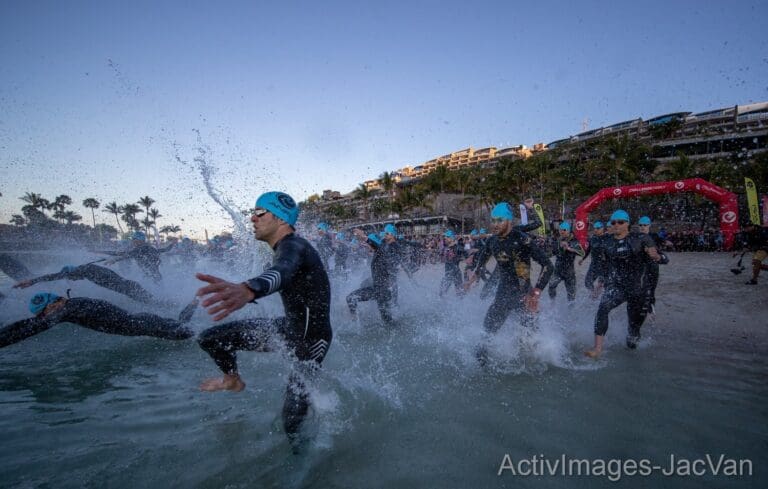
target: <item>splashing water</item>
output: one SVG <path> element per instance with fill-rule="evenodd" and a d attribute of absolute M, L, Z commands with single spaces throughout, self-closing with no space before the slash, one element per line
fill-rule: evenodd
<path fill-rule="evenodd" d="M 349 315 L 344 298 L 371 274 L 364 265 L 344 277 L 333 277 L 331 310 L 334 338 L 316 383 L 310 388 L 313 405 L 307 428 L 313 438 L 303 456 L 292 455 L 283 432 L 280 411 L 291 363 L 285 355 L 243 352 L 237 358 L 247 390 L 239 394 L 207 395 L 194 389 L 200 380 L 219 372 L 194 341 L 176 342 L 106 335 L 65 324 L 2 351 L 0 366 L 0 401 L 5 411 L 0 430 L 6 438 L 0 449 L 7 485 L 90 485 L 96 480 L 113 488 L 160 485 L 195 487 L 364 487 L 377 477 L 378 486 L 461 487 L 497 487 L 500 479 L 495 475 L 503 454 L 511 452 L 516 460 L 543 452 L 551 460 L 563 453 L 576 457 L 617 456 L 616 440 L 631 440 L 637 456 L 662 462 L 672 450 L 682 453 L 722 453 L 739 458 L 764 451 L 763 408 L 768 399 L 764 381 L 767 371 L 765 337 L 741 336 L 737 323 L 754 324 L 749 311 L 766 314 L 760 290 L 736 291 L 729 282 L 729 255 L 677 254 L 662 272 L 658 295 L 659 320 L 643 327 L 643 342 L 635 352 L 623 348 L 627 317 L 621 307 L 612 314 L 605 355 L 598 363 L 584 358 L 581 350 L 590 346 L 596 305 L 580 287 L 575 306 L 567 307 L 562 289 L 556 300 L 542 299 L 538 328 L 527 330 L 512 316 L 493 339 L 491 370 L 480 369 L 473 353 L 483 337 L 482 322 L 491 300 L 480 300 L 477 288 L 461 299 L 451 293 L 438 298 L 443 265 L 425 265 L 410 282 L 401 274 L 395 328 L 384 326 L 374 303 L 361 303 L 356 318 Z M 36 291 L 49 290 L 61 294 L 70 286 L 74 296 L 104 298 L 134 312 L 145 312 L 147 307 L 88 283 L 61 281 L 20 291 L 2 286 L 8 297 L 1 314 L 3 323 L 27 316 L 23 300 Z M 163 286 L 150 285 L 132 265 L 119 273 L 140 282 L 157 295 L 183 306 L 198 285 L 190 273 L 166 255 L 162 263 Z M 58 249 L 20 255 L 36 274 L 57 271 L 62 265 L 86 262 L 95 257 L 80 250 Z M 226 319 L 284 315 L 279 297 L 270 296 Z M 250 277 L 238 256 L 235 269 L 201 257 L 196 268 L 240 280 Z M 203 311 L 196 312 L 190 327 L 199 332 L 214 325 Z M 593 487 L 594 479 L 550 480 L 562 487 Z M 148 310 L 171 317 L 178 308 Z M 586 267 L 576 269 L 581 279 Z M 698 478 L 689 487 L 702 486 Z"/>
<path fill-rule="evenodd" d="M 198 129 L 193 129 L 196 135 L 197 145 L 196 149 L 197 155 L 192 160 L 195 168 L 197 169 L 202 177 L 204 186 L 206 191 L 213 201 L 217 203 L 231 218 L 235 231 L 233 236 L 239 240 L 245 239 L 251 235 L 247 229 L 246 219 L 241 211 L 214 186 L 212 179 L 215 174 L 216 170 L 211 157 L 211 148 L 203 142 L 201 134 Z M 178 145 L 174 144 L 174 156 L 177 161 L 186 166 L 190 164 L 179 155 L 179 149 Z"/>

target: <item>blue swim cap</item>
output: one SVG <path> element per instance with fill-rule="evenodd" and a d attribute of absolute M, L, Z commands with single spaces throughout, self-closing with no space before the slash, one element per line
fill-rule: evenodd
<path fill-rule="evenodd" d="M 569 222 L 565 221 L 559 225 L 559 229 L 562 230 L 570 232 L 571 230 L 571 225 Z"/>
<path fill-rule="evenodd" d="M 652 221 L 651 220 L 648 216 L 644 216 L 639 219 L 638 224 L 643 225 L 650 225 Z"/>
<path fill-rule="evenodd" d="M 625 211 L 621 209 L 617 210 L 611 215 L 610 220 L 613 221 L 625 221 L 629 222 L 630 220 L 629 214 Z"/>
<path fill-rule="evenodd" d="M 455 236 L 454 232 L 452 230 L 448 230 L 444 233 L 444 237 L 449 238 L 454 238 Z"/>
<path fill-rule="evenodd" d="M 29 309 L 31 313 L 36 315 L 43 311 L 46 307 L 62 297 L 52 293 L 42 292 L 38 292 L 30 299 L 29 304 Z"/>
<path fill-rule="evenodd" d="M 336 235 L 336 239 L 340 240 L 344 240 L 345 238 L 345 234 L 342 232 L 338 232 Z"/>
<path fill-rule="evenodd" d="M 603 224 L 601 221 L 597 221 L 593 224 L 593 228 L 596 229 L 601 229 L 603 228 Z"/>
<path fill-rule="evenodd" d="M 373 242 L 377 244 L 377 245 L 381 245 L 382 241 L 380 236 L 374 233 L 370 233 L 368 236 L 368 239 Z"/>
<path fill-rule="evenodd" d="M 146 241 L 146 236 L 144 232 L 138 231 L 136 231 L 132 233 L 131 238 L 133 240 Z"/>
<path fill-rule="evenodd" d="M 326 233 L 329 229 L 329 224 L 328 224 L 324 222 L 320 222 L 317 226 L 317 229 L 322 231 L 326 231 Z"/>
<path fill-rule="evenodd" d="M 479 231 L 479 234 L 484 235 L 482 234 L 487 234 L 487 230 L 485 228 L 481 228 Z"/>
<path fill-rule="evenodd" d="M 495 206 L 491 212 L 491 219 L 513 220 L 514 216 L 512 209 L 509 204 L 505 202 L 501 202 Z"/>
<path fill-rule="evenodd" d="M 66 265 L 61 269 L 61 273 L 70 273 L 74 271 L 78 267 L 70 265 Z"/>
<path fill-rule="evenodd" d="M 397 231 L 394 225 L 392 224 L 387 224 L 384 229 L 384 233 L 386 234 L 390 234 L 394 236 L 398 235 L 397 234 Z"/>
<path fill-rule="evenodd" d="M 352 245 L 356 245 L 358 244 L 358 240 L 356 238 L 352 238 L 350 242 Z"/>
<path fill-rule="evenodd" d="M 255 203 L 255 207 L 264 209 L 270 212 L 276 217 L 282 220 L 288 224 L 294 227 L 299 215 L 299 209 L 292 197 L 285 193 L 274 191 L 262 194 Z"/>

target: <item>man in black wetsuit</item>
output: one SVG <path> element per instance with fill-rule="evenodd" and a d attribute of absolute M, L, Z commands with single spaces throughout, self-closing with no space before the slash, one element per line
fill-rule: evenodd
<path fill-rule="evenodd" d="M 335 237 L 334 248 L 334 271 L 339 277 L 346 278 L 347 272 L 347 262 L 350 251 L 349 245 L 346 241 L 346 235 L 342 232 L 338 232 Z"/>
<path fill-rule="evenodd" d="M 372 300 L 376 300 L 382 320 L 388 325 L 393 325 L 393 319 L 390 310 L 397 293 L 397 284 L 396 280 L 398 267 L 400 259 L 400 251 L 395 242 L 396 233 L 384 233 L 383 240 L 379 235 L 372 233 L 366 236 L 362 230 L 356 228 L 353 233 L 373 250 L 373 257 L 371 261 L 371 276 L 372 282 L 364 281 L 360 288 L 349 294 L 346 299 L 351 314 L 356 314 L 358 303 Z"/>
<path fill-rule="evenodd" d="M 649 313 L 653 314 L 655 311 L 655 293 L 659 279 L 659 264 L 651 259 L 647 257 L 646 262 L 645 272 L 647 276 L 647 286 L 646 288 Z M 642 216 L 638 221 L 638 230 L 640 234 L 644 234 L 650 237 L 653 241 L 658 252 L 662 251 L 662 246 L 672 244 L 662 239 L 657 233 L 650 232 L 652 220 L 647 216 Z"/>
<path fill-rule="evenodd" d="M 605 243 L 610 237 L 605 234 L 605 229 L 601 221 L 596 221 L 593 225 L 594 233 L 589 239 L 588 247 L 584 255 L 579 261 L 580 266 L 588 256 L 592 256 L 588 270 L 585 277 L 585 286 L 591 293 L 593 299 L 597 298 L 605 282 L 605 279 L 607 267 L 605 253 Z M 594 285 L 597 280 L 597 286 Z"/>
<path fill-rule="evenodd" d="M 530 236 L 512 227 L 513 213 L 508 203 L 502 202 L 495 206 L 491 214 L 493 236 L 489 239 L 486 245 L 477 255 L 465 287 L 469 288 L 477 278 L 475 271 L 484 266 L 492 255 L 496 260 L 499 273 L 499 284 L 494 301 L 489 308 L 484 321 L 484 328 L 489 341 L 490 335 L 496 333 L 513 310 L 520 315 L 521 323 L 526 326 L 532 325 L 534 312 L 538 310 L 538 301 L 541 291 L 547 284 L 553 272 L 553 267 L 549 259 Z M 530 262 L 531 258 L 543 267 L 535 287 L 531 287 L 530 272 Z M 478 359 L 483 366 L 487 361 L 487 345 L 482 345 L 477 353 Z"/>
<path fill-rule="evenodd" d="M 127 296 L 139 302 L 146 303 L 151 303 L 156 302 L 152 295 L 147 291 L 138 283 L 131 280 L 125 279 L 112 270 L 91 263 L 79 266 L 64 266 L 59 273 L 49 274 L 26 280 L 21 281 L 14 285 L 14 288 L 26 288 L 40 282 L 47 282 L 59 280 L 88 280 L 100 286 L 114 291 Z"/>
<path fill-rule="evenodd" d="M 193 301 L 182 311 L 177 320 L 146 313 L 132 314 L 106 301 L 87 298 L 79 298 L 67 299 L 51 293 L 41 292 L 36 294 L 30 299 L 29 308 L 34 317 L 15 322 L 0 329 L 0 349 L 16 343 L 47 330 L 60 323 L 73 323 L 100 332 L 125 336 L 149 336 L 171 340 L 184 340 L 194 336 L 194 332 L 184 325 L 192 316 L 197 305 L 197 300 Z"/>
<path fill-rule="evenodd" d="M 277 343 L 283 343 L 298 359 L 289 377 L 282 414 L 286 433 L 291 443 L 298 441 L 299 429 L 311 405 L 304 377 L 310 375 L 322 364 L 332 339 L 332 330 L 330 322 L 330 284 L 320 256 L 307 240 L 296 235 L 293 230 L 300 210 L 291 196 L 281 192 L 268 192 L 258 197 L 251 220 L 256 238 L 269 244 L 275 252 L 273 264 L 257 277 L 241 283 L 232 283 L 214 276 L 198 273 L 197 278 L 209 284 L 197 291 L 197 296 L 208 296 L 202 303 L 214 320 L 219 321 L 247 304 L 272 293 L 279 292 L 285 309 L 285 317 L 237 320 L 207 329 L 199 335 L 199 344 L 211 357 L 224 374 L 223 378 L 206 380 L 201 386 L 203 391 L 243 390 L 245 385 L 238 373 L 236 355 L 237 350 L 270 352 Z"/>
<path fill-rule="evenodd" d="M 444 276 L 441 282 L 439 294 L 441 298 L 449 289 L 453 284 L 458 295 L 463 295 L 464 292 L 462 275 L 459 266 L 462 260 L 467 258 L 468 254 L 465 250 L 464 246 L 457 242 L 453 231 L 449 230 L 443 233 L 448 245 L 443 249 L 444 265 Z"/>
<path fill-rule="evenodd" d="M 317 225 L 318 235 L 316 242 L 318 252 L 327 271 L 329 271 L 329 263 L 330 259 L 333 254 L 333 241 L 331 235 L 331 230 L 329 224 L 322 222 Z"/>
<path fill-rule="evenodd" d="M 500 274 L 498 266 L 489 274 L 485 268 L 475 268 L 471 265 L 474 261 L 474 257 L 467 263 L 478 273 L 478 277 L 486 281 L 481 290 L 480 298 L 484 300 L 495 291 L 498 285 Z M 528 233 L 534 231 L 542 226 L 542 223 L 537 212 L 535 210 L 533 198 L 524 199 L 524 205 L 527 210 L 528 222 L 524 224 L 520 222 L 512 227 L 513 230 Z M 486 229 L 482 228 L 479 232 L 480 238 L 478 249 L 483 249 L 492 235 L 488 235 Z M 530 260 L 528 260 L 528 266 L 530 266 Z"/>
<path fill-rule="evenodd" d="M 644 268 L 648 257 L 655 262 L 664 264 L 668 262 L 665 255 L 658 253 L 655 243 L 647 234 L 630 233 L 629 228 L 630 218 L 625 210 L 617 210 L 611 215 L 612 235 L 607 241 L 605 250 L 608 267 L 605 289 L 598 308 L 594 324 L 595 340 L 594 348 L 584 353 L 589 357 L 596 358 L 602 353 L 604 337 L 608 328 L 610 311 L 622 304 L 627 302 L 628 327 L 627 346 L 635 349 L 640 338 L 640 329 L 649 311 L 648 294 L 648 278 Z"/>
<path fill-rule="evenodd" d="M 110 265 L 122 260 L 133 259 L 144 274 L 153 280 L 154 282 L 159 283 L 162 279 L 159 269 L 160 261 L 160 251 L 155 248 L 146 242 L 146 234 L 140 231 L 137 231 L 132 234 L 132 249 L 126 252 L 117 254 L 115 258 L 105 261 L 104 265 Z"/>
<path fill-rule="evenodd" d="M 569 305 L 575 301 L 576 291 L 576 279 L 574 261 L 576 256 L 584 257 L 584 251 L 577 239 L 572 235 L 570 222 L 564 221 L 559 225 L 559 236 L 558 245 L 555 251 L 555 257 L 554 274 L 548 288 L 550 298 L 555 300 L 557 287 L 560 282 L 565 283 Z"/>

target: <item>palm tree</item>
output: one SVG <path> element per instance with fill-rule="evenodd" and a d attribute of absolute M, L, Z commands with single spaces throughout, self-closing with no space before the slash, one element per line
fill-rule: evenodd
<path fill-rule="evenodd" d="M 139 199 L 138 204 L 142 205 L 146 210 L 148 216 L 150 214 L 149 213 L 151 205 L 155 203 L 155 200 L 148 196 L 146 196 Z M 148 231 L 148 226 L 146 229 L 147 233 Z M 147 219 L 146 217 L 145 220 Z"/>
<path fill-rule="evenodd" d="M 140 198 L 137 203 L 144 207 L 145 207 L 147 213 L 149 213 L 149 209 L 155 202 L 155 200 L 148 196 L 147 196 Z"/>
<path fill-rule="evenodd" d="M 123 212 L 123 208 L 117 205 L 117 203 L 113 201 L 105 206 L 103 212 L 110 213 L 114 214 L 121 234 L 124 232 L 122 228 L 118 216 Z"/>
<path fill-rule="evenodd" d="M 450 177 L 448 168 L 444 165 L 439 165 L 426 177 L 428 187 L 434 192 L 444 193 L 445 187 L 449 183 Z"/>
<path fill-rule="evenodd" d="M 71 198 L 67 195 L 58 195 L 54 201 L 47 204 L 47 209 L 54 212 L 53 217 L 58 220 L 61 221 L 65 220 L 64 215 L 64 211 L 66 206 L 71 204 L 72 202 Z"/>
<path fill-rule="evenodd" d="M 136 216 L 139 212 L 140 213 L 145 211 L 141 210 L 137 204 L 127 203 L 122 206 L 122 218 L 124 222 L 126 222 L 130 229 L 138 231 L 141 227 L 139 222 L 137 221 Z"/>
<path fill-rule="evenodd" d="M 152 220 L 152 224 L 156 224 L 156 222 L 157 218 L 162 217 L 162 216 L 156 208 L 153 208 L 149 210 L 148 214 L 148 218 Z"/>
<path fill-rule="evenodd" d="M 19 199 L 23 201 L 35 208 L 39 207 L 39 202 L 43 197 L 39 194 L 30 192 L 26 192 L 24 196 Z"/>
<path fill-rule="evenodd" d="M 34 205 L 29 204 L 22 207 L 21 210 L 23 215 L 27 220 L 30 225 L 46 225 L 49 221 L 47 217 L 44 212 L 38 209 Z"/>
<path fill-rule="evenodd" d="M 167 235 L 169 234 L 173 234 L 177 233 L 181 231 L 181 228 L 177 225 L 167 225 L 160 228 L 159 231 L 160 234 L 165 234 L 167 240 Z"/>
<path fill-rule="evenodd" d="M 354 191 L 355 198 L 363 200 L 364 207 L 364 219 L 367 220 L 369 212 L 368 209 L 368 201 L 372 195 L 370 191 L 364 183 L 361 183 Z"/>
<path fill-rule="evenodd" d="M 376 199 L 372 202 L 371 207 L 371 211 L 373 215 L 378 217 L 386 214 L 392 209 L 390 204 L 387 200 L 379 198 L 381 199 Z"/>
<path fill-rule="evenodd" d="M 63 211 L 67 205 L 72 205 L 72 198 L 67 195 L 63 194 L 56 197 L 53 204 L 54 209 Z"/>
<path fill-rule="evenodd" d="M 412 209 L 424 208 L 430 210 L 431 210 L 428 200 L 428 194 L 422 189 L 415 186 L 407 186 L 402 189 L 392 206 L 394 211 L 401 213 L 406 213 Z"/>
<path fill-rule="evenodd" d="M 91 209 L 92 213 L 93 227 L 96 228 L 95 217 L 94 209 L 95 209 L 99 208 L 100 204 L 100 202 L 94 198 L 86 198 L 82 203 L 83 206 Z"/>
<path fill-rule="evenodd" d="M 143 225 L 145 229 L 147 234 L 149 234 L 149 228 L 156 223 L 150 219 L 149 216 L 147 216 L 139 222 Z"/>
<path fill-rule="evenodd" d="M 63 219 L 66 220 L 68 225 L 71 225 L 73 222 L 82 220 L 82 216 L 72 211 L 65 211 L 67 212 L 63 212 Z"/>
<path fill-rule="evenodd" d="M 61 221 L 65 220 L 65 211 L 56 209 L 58 210 L 55 210 L 52 216 L 55 220 Z"/>
<path fill-rule="evenodd" d="M 392 174 L 388 172 L 383 172 L 379 178 L 381 185 L 388 197 L 390 204 L 393 202 L 395 193 L 395 183 L 392 178 Z"/>
<path fill-rule="evenodd" d="M 44 198 L 39 194 L 35 193 L 26 192 L 24 197 L 21 197 L 20 200 L 28 203 L 31 208 L 38 209 L 43 212 L 48 209 L 49 204 L 50 204 L 48 200 Z"/>
<path fill-rule="evenodd" d="M 648 180 L 656 165 L 656 161 L 649 158 L 650 148 L 634 139 L 624 135 L 620 138 L 612 137 L 604 141 L 597 150 L 600 158 L 613 170 L 614 182 L 615 186 L 634 183 L 640 180 Z"/>
<path fill-rule="evenodd" d="M 22 226 L 27 223 L 25 219 L 22 215 L 14 214 L 13 213 L 10 223 L 16 226 Z"/>
<path fill-rule="evenodd" d="M 678 158 L 670 162 L 661 169 L 658 173 L 659 177 L 670 180 L 679 180 L 691 178 L 698 175 L 696 162 L 692 160 L 686 155 L 681 152 L 677 153 Z"/>

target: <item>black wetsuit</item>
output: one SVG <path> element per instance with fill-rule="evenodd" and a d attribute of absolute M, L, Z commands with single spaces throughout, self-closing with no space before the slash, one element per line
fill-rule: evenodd
<path fill-rule="evenodd" d="M 743 246 L 753 252 L 762 251 L 768 252 L 768 227 L 757 227 L 752 231 L 743 233 Z"/>
<path fill-rule="evenodd" d="M 397 295 L 397 284 L 396 279 L 401 250 L 396 242 L 377 244 L 368 238 L 367 243 L 374 248 L 374 254 L 371 263 L 372 285 L 368 286 L 364 283 L 361 287 L 347 296 L 346 300 L 350 311 L 356 313 L 358 303 L 373 300 L 377 302 L 381 317 L 387 324 L 391 324 L 393 320 L 390 310 L 393 301 Z"/>
<path fill-rule="evenodd" d="M 480 298 L 484 299 L 497 289 L 500 277 L 498 265 L 493 272 L 488 273 L 485 269 L 474 269 L 479 271 L 480 278 L 486 280 L 481 291 Z M 513 230 L 528 233 L 536 230 L 542 225 L 537 212 L 533 211 L 528 213 L 529 223 L 513 226 Z M 481 250 L 486 247 L 488 243 L 494 236 L 480 239 L 478 249 Z M 530 259 L 528 259 L 528 264 L 530 267 Z"/>
<path fill-rule="evenodd" d="M 119 253 L 110 253 L 124 259 L 133 259 L 142 272 L 156 282 L 163 280 L 159 270 L 160 260 L 160 252 L 152 246 L 146 243 L 143 243 L 125 252 Z"/>
<path fill-rule="evenodd" d="M 559 283 L 564 281 L 569 302 L 574 302 L 576 293 L 576 279 L 574 261 L 576 256 L 584 256 L 584 251 L 577 239 L 571 237 L 558 241 L 558 246 L 554 253 L 556 258 L 554 268 L 554 274 L 552 279 L 549 284 L 549 296 L 554 299 L 556 296 L 556 290 Z M 566 250 L 561 244 L 563 241 L 567 242 L 568 246 L 576 251 L 575 252 Z"/>
<path fill-rule="evenodd" d="M 184 340 L 194 336 L 194 332 L 184 325 L 191 317 L 194 310 L 194 305 L 188 305 L 177 320 L 146 313 L 132 314 L 106 301 L 87 298 L 69 298 L 60 309 L 43 317 L 37 316 L 16 322 L 0 329 L 0 348 L 8 346 L 45 331 L 58 324 L 66 322 L 76 324 L 100 332 L 125 336 L 149 336 L 171 340 Z"/>
<path fill-rule="evenodd" d="M 93 264 L 85 264 L 77 267 L 69 271 L 62 271 L 57 273 L 45 275 L 32 279 L 28 281 L 30 285 L 42 282 L 47 282 L 59 280 L 88 280 L 100 286 L 114 291 L 127 296 L 139 302 L 146 303 L 151 303 L 156 301 L 148 291 L 147 291 L 137 282 L 123 278 L 118 274 L 110 269 Z"/>
<path fill-rule="evenodd" d="M 450 289 L 451 285 L 455 286 L 457 292 L 463 293 L 463 281 L 459 265 L 462 260 L 466 259 L 468 255 L 463 246 L 456 242 L 455 244 L 445 249 L 444 254 L 445 259 L 444 266 L 445 273 L 441 283 L 439 296 L 441 296 Z"/>
<path fill-rule="evenodd" d="M 331 236 L 327 232 L 318 237 L 317 242 L 317 250 L 324 266 L 326 270 L 328 270 L 330 257 L 333 255 L 333 244 Z"/>
<path fill-rule="evenodd" d="M 655 305 L 655 293 L 659 279 L 659 264 L 655 262 L 649 257 L 646 254 L 645 261 L 645 273 L 647 276 L 647 287 L 646 291 L 648 300 L 650 305 Z M 648 233 L 658 250 L 660 251 L 663 241 L 657 233 Z"/>
<path fill-rule="evenodd" d="M 347 262 L 349 255 L 349 248 L 348 244 L 342 241 L 337 241 L 335 244 L 335 260 L 334 271 L 338 274 L 343 276 L 347 270 Z"/>
<path fill-rule="evenodd" d="M 410 276 L 414 273 L 419 270 L 424 260 L 424 255 L 425 247 L 419 243 L 403 239 L 397 241 L 397 247 L 400 255 L 399 262 L 403 270 Z"/>
<path fill-rule="evenodd" d="M 513 310 L 522 314 L 521 321 L 526 325 L 531 323 L 532 318 L 531 314 L 523 314 L 524 305 L 523 300 L 525 296 L 531 289 L 530 272 L 531 268 L 530 264 L 531 258 L 542 266 L 542 270 L 535 287 L 542 290 L 547 284 L 553 272 L 552 264 L 544 252 L 529 235 L 517 230 L 512 230 L 506 237 L 492 236 L 484 247 L 478 254 L 472 269 L 476 270 L 483 268 L 492 255 L 496 259 L 499 276 L 499 284 L 494 301 L 489 308 L 484 321 L 484 330 L 489 333 L 495 333 Z"/>
<path fill-rule="evenodd" d="M 633 348 L 640 336 L 640 329 L 648 313 L 648 281 L 645 269 L 647 250 L 657 247 L 650 236 L 632 232 L 620 240 L 612 236 L 606 240 L 605 250 L 608 268 L 607 272 L 605 290 L 601 298 L 595 320 L 594 331 L 596 335 L 604 336 L 608 328 L 610 311 L 627 301 L 628 327 L 628 344 Z"/>
<path fill-rule="evenodd" d="M 240 350 L 251 351 L 271 351 L 275 346 L 275 340 L 284 343 L 300 362 L 290 374 L 283 409 L 283 419 L 286 432 L 293 441 L 310 406 L 309 396 L 302 376 L 321 366 L 332 340 L 332 330 L 330 322 L 330 284 L 320 256 L 308 241 L 291 233 L 275 244 L 273 265 L 257 277 L 247 281 L 246 285 L 254 292 L 257 299 L 279 291 L 285 310 L 285 316 L 276 318 L 258 318 L 234 321 L 209 328 L 199 335 L 199 344 L 213 359 L 219 368 L 226 374 L 237 374 L 236 352 Z"/>
<path fill-rule="evenodd" d="M 589 267 L 585 277 L 585 285 L 588 290 L 593 291 L 595 280 L 599 280 L 601 283 L 605 283 L 607 268 L 605 249 L 608 240 L 613 238 L 610 235 L 604 234 L 600 236 L 592 235 L 589 239 L 589 245 L 584 255 L 584 259 L 591 255 L 591 259 Z"/>
<path fill-rule="evenodd" d="M 493 272 L 489 272 L 485 269 L 480 269 L 480 278 L 485 281 L 481 290 L 480 296 L 481 300 L 485 299 L 493 293 L 496 289 L 498 285 L 500 274 L 498 271 L 498 265 Z"/>

